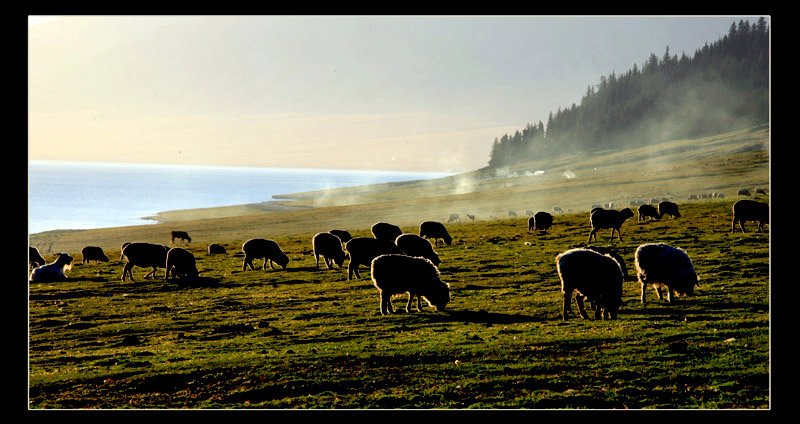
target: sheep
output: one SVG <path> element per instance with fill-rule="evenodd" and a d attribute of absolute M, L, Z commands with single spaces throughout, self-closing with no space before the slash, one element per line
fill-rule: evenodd
<path fill-rule="evenodd" d="M 761 188 L 755 188 L 755 195 L 757 196 L 759 194 L 767 195 L 767 193 L 765 189 Z"/>
<path fill-rule="evenodd" d="M 698 197 L 694 194 L 692 194 L 688 196 L 686 200 L 688 201 L 693 200 L 698 200 Z"/>
<path fill-rule="evenodd" d="M 577 248 L 568 250 L 558 255 L 555 259 L 558 273 L 561 281 L 561 290 L 563 295 L 562 312 L 562 320 L 567 320 L 570 313 L 570 305 L 573 292 L 577 292 L 575 300 L 580 316 L 585 319 L 589 317 L 584 308 L 584 299 L 588 299 L 592 304 L 595 311 L 595 319 L 616 319 L 618 311 L 622 303 L 623 273 L 619 264 L 612 256 L 602 254 L 590 249 Z"/>
<path fill-rule="evenodd" d="M 73 259 L 68 253 L 57 253 L 55 260 L 51 263 L 42 265 L 34 268 L 29 277 L 29 281 L 46 282 L 67 281 L 68 278 L 64 271 L 70 269 Z"/>
<path fill-rule="evenodd" d="M 621 242 L 621 236 L 620 227 L 626 220 L 634 216 L 633 211 L 627 207 L 621 210 L 609 210 L 597 209 L 593 210 L 590 216 L 590 222 L 592 229 L 587 243 L 591 241 L 594 236 L 596 242 L 596 232 L 600 229 L 612 228 L 611 234 L 610 241 L 613 240 L 614 231 L 616 231 Z"/>
<path fill-rule="evenodd" d="M 380 308 L 381 315 L 394 314 L 391 302 L 391 295 L 408 293 L 409 297 L 405 308 L 406 312 L 411 312 L 412 299 L 417 298 L 417 310 L 422 313 L 420 298 L 424 298 L 428 304 L 432 306 L 438 311 L 444 311 L 450 299 L 449 286 L 446 282 L 441 281 L 439 271 L 433 263 L 428 259 L 395 254 L 379 255 L 371 261 L 371 269 L 372 281 L 379 292 Z"/>
<path fill-rule="evenodd" d="M 419 236 L 425 238 L 434 239 L 434 246 L 438 245 L 438 240 L 441 239 L 448 246 L 452 244 L 452 239 L 445 227 L 442 223 L 435 221 L 423 221 L 419 227 Z"/>
<path fill-rule="evenodd" d="M 448 223 L 456 222 L 456 221 L 460 222 L 459 214 L 455 213 L 453 213 L 449 215 L 446 221 Z"/>
<path fill-rule="evenodd" d="M 46 264 L 46 260 L 42 257 L 37 248 L 29 245 L 29 266 L 41 266 Z"/>
<path fill-rule="evenodd" d="M 348 280 L 351 280 L 353 276 L 360 279 L 361 277 L 358 268 L 361 264 L 369 267 L 373 259 L 381 255 L 388 254 L 402 254 L 402 252 L 393 241 L 384 240 L 366 237 L 356 237 L 349 241 L 345 245 L 345 251 L 349 256 L 350 260 L 348 266 Z"/>
<path fill-rule="evenodd" d="M 178 278 L 198 278 L 199 272 L 196 266 L 196 260 L 193 254 L 184 248 L 174 247 L 167 252 L 166 264 L 165 281 L 167 281 L 171 273 L 173 278 L 173 279 Z"/>
<path fill-rule="evenodd" d="M 529 210 L 530 209 L 525 209 L 524 211 L 524 215 L 527 216 L 532 216 L 534 215 L 533 211 Z"/>
<path fill-rule="evenodd" d="M 737 191 L 737 195 L 746 196 L 751 196 L 751 194 L 749 190 L 747 189 L 741 189 Z"/>
<path fill-rule="evenodd" d="M 339 268 L 341 268 L 345 259 L 345 254 L 342 245 L 341 239 L 335 235 L 328 232 L 319 232 L 312 239 L 312 245 L 316 268 L 319 269 L 319 257 L 322 256 L 327 269 L 331 269 L 334 262 Z"/>
<path fill-rule="evenodd" d="M 186 231 L 172 231 L 171 234 L 171 243 L 174 244 L 176 238 L 184 241 L 186 241 L 187 244 L 191 242 L 191 238 Z"/>
<path fill-rule="evenodd" d="M 747 221 L 754 221 L 758 222 L 758 227 L 757 232 L 762 232 L 764 229 L 764 224 L 769 224 L 769 206 L 767 203 L 763 203 L 751 200 L 743 199 L 733 203 L 732 210 L 733 217 L 731 227 L 731 233 L 735 232 L 736 223 L 738 222 L 742 232 L 746 232 L 743 224 Z"/>
<path fill-rule="evenodd" d="M 669 201 L 663 201 L 658 204 L 658 213 L 660 218 L 664 218 L 664 215 L 669 215 L 676 219 L 681 217 L 679 210 L 678 205 L 673 202 Z"/>
<path fill-rule="evenodd" d="M 539 211 L 533 216 L 528 219 L 528 231 L 532 231 L 536 230 L 547 231 L 551 227 L 553 220 L 553 216 L 548 213 L 543 211 Z"/>
<path fill-rule="evenodd" d="M 144 278 L 151 276 L 155 277 L 158 268 L 165 268 L 169 247 L 159 244 L 135 242 L 126 245 L 122 250 L 122 254 L 127 261 L 123 269 L 122 281 L 125 281 L 126 275 L 130 275 L 131 281 L 134 281 L 132 271 L 134 266 L 145 268 L 152 267 L 153 269 L 150 273 L 146 274 Z"/>
<path fill-rule="evenodd" d="M 261 269 L 265 269 L 268 262 L 271 269 L 274 269 L 273 262 L 280 266 L 285 270 L 290 260 L 287 255 L 283 252 L 275 241 L 258 238 L 254 238 L 243 243 L 242 250 L 245 254 L 241 271 L 245 271 L 247 267 L 254 271 L 253 260 L 263 258 L 264 262 Z"/>
<path fill-rule="evenodd" d="M 511 210 L 510 209 L 507 213 L 507 216 L 510 217 L 516 217 L 518 216 L 515 211 Z"/>
<path fill-rule="evenodd" d="M 646 218 L 657 219 L 661 218 L 656 208 L 649 204 L 644 204 L 637 207 L 638 215 L 638 222 L 646 221 Z"/>
<path fill-rule="evenodd" d="M 109 262 L 109 260 L 103 251 L 101 247 L 93 246 L 86 246 L 82 248 L 81 253 L 83 258 L 81 263 L 87 263 L 92 260 L 96 261 L 96 263 L 103 262 Z"/>
<path fill-rule="evenodd" d="M 389 241 L 393 242 L 401 233 L 402 235 L 402 230 L 398 226 L 388 223 L 382 222 L 378 222 L 371 227 L 371 231 L 373 235 L 376 239 L 380 239 Z"/>
<path fill-rule="evenodd" d="M 471 220 L 469 221 L 474 222 L 475 218 L 475 216 L 470 214 L 466 214 L 466 216 Z"/>
<path fill-rule="evenodd" d="M 657 205 L 662 199 L 658 198 L 651 198 L 649 202 L 649 203 L 653 205 Z"/>
<path fill-rule="evenodd" d="M 346 243 L 347 242 L 353 238 L 349 232 L 345 230 L 341 230 L 333 229 L 328 231 L 330 233 L 336 236 L 340 239 L 342 244 Z"/>
<path fill-rule="evenodd" d="M 430 242 L 426 239 L 414 234 L 402 234 L 395 239 L 395 243 L 402 253 L 408 256 L 423 257 L 430 260 L 437 268 L 441 263 L 439 255 L 434 250 Z"/>
<path fill-rule="evenodd" d="M 623 278 L 626 279 L 628 278 L 628 270 L 626 264 L 624 260 L 618 253 L 611 249 L 607 247 L 590 245 L 586 245 L 581 248 L 592 250 L 596 252 L 604 255 L 608 255 L 615 259 L 619 265 L 621 270 L 623 274 Z"/>
<path fill-rule="evenodd" d="M 554 213 L 558 212 L 563 214 L 564 212 L 562 208 L 558 206 L 553 206 L 552 209 L 553 213 Z"/>
<path fill-rule="evenodd" d="M 683 295 L 693 295 L 695 285 L 699 285 L 699 280 L 689 257 L 684 250 L 661 243 L 648 243 L 640 245 L 636 250 L 634 258 L 637 277 L 641 285 L 641 304 L 646 303 L 645 293 L 647 285 L 652 285 L 659 299 L 662 299 L 661 289 L 666 285 L 667 291 L 666 301 L 672 303 L 673 292 Z"/>
<path fill-rule="evenodd" d="M 228 254 L 224 246 L 217 244 L 213 243 L 208 245 L 208 253 L 209 255 L 218 254 Z"/>

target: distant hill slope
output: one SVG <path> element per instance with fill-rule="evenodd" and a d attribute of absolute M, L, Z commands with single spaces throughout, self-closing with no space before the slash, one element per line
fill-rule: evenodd
<path fill-rule="evenodd" d="M 188 230 L 194 243 L 244 240 L 254 237 L 267 238 L 280 235 L 302 234 L 339 228 L 369 234 L 369 226 L 378 221 L 388 221 L 401 226 L 406 231 L 414 231 L 422 220 L 445 220 L 449 213 L 459 213 L 463 224 L 468 213 L 480 220 L 507 218 L 507 211 L 513 210 L 522 218 L 524 210 L 549 211 L 556 205 L 571 213 L 588 212 L 594 204 L 612 202 L 627 207 L 632 200 L 668 197 L 681 204 L 689 194 L 718 192 L 733 200 L 739 188 L 769 188 L 770 174 L 769 125 L 764 126 L 697 139 L 671 141 L 645 147 L 626 150 L 562 155 L 546 161 L 532 161 L 498 169 L 484 169 L 439 179 L 383 184 L 290 194 L 281 197 L 298 210 L 259 212 L 243 204 L 244 215 L 212 218 L 219 208 L 199 209 L 185 212 L 192 220 L 180 220 L 180 213 L 171 214 L 178 221 L 159 224 L 88 230 L 51 231 L 29 235 L 30 243 L 44 253 L 64 251 L 76 253 L 85 245 L 97 245 L 106 250 L 118 250 L 121 243 L 127 241 L 144 241 L 168 244 L 170 230 Z"/>

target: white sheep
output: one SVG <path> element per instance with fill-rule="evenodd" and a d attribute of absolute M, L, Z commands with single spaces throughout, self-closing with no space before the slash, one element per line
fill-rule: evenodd
<path fill-rule="evenodd" d="M 70 269 L 73 259 L 68 253 L 58 253 L 55 258 L 54 262 L 37 267 L 31 273 L 29 279 L 31 281 L 43 282 L 66 281 L 68 278 L 64 271 Z"/>

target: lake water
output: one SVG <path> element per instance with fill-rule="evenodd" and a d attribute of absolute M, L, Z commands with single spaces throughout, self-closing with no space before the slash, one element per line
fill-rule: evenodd
<path fill-rule="evenodd" d="M 437 173 L 373 171 L 325 170 L 179 165 L 35 161 L 29 161 L 28 174 L 28 200 L 29 234 L 58 229 L 86 229 L 151 224 L 155 221 L 140 219 L 162 211 L 236 205 L 272 200 L 270 196 L 308 191 L 379 183 L 439 178 L 451 174 Z"/>

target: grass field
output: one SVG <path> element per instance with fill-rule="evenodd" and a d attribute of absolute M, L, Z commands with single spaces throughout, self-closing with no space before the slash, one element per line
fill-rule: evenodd
<path fill-rule="evenodd" d="M 202 277 L 193 282 L 167 281 L 142 278 L 146 270 L 134 269 L 135 282 L 120 280 L 119 242 L 127 240 L 168 243 L 169 228 L 176 229 L 176 223 L 30 235 L 32 246 L 49 243 L 54 251 L 70 251 L 76 259 L 68 282 L 29 285 L 29 408 L 83 408 L 435 409 L 498 408 L 523 409 L 589 408 L 594 409 L 768 409 L 771 401 L 770 340 L 770 237 L 750 223 L 746 234 L 730 232 L 730 210 L 737 187 L 769 187 L 768 150 L 764 128 L 702 140 L 674 142 L 675 162 L 661 149 L 659 168 L 628 169 L 632 156 L 649 154 L 643 150 L 595 156 L 595 162 L 563 162 L 578 175 L 596 167 L 604 171 L 594 179 L 480 180 L 468 193 L 449 193 L 441 183 L 434 191 L 421 182 L 378 196 L 376 187 L 349 194 L 371 202 L 325 205 L 320 193 L 297 196 L 316 203 L 314 209 L 179 222 L 194 238 L 187 248 L 195 254 Z M 701 279 L 695 297 L 679 298 L 672 304 L 657 300 L 651 288 L 646 306 L 639 302 L 640 287 L 634 276 L 625 283 L 624 302 L 618 321 L 561 320 L 561 293 L 554 257 L 566 249 L 584 244 L 589 232 L 587 210 L 594 203 L 664 195 L 664 191 L 687 192 L 725 192 L 724 199 L 686 202 L 677 197 L 683 217 L 642 222 L 631 219 L 622 226 L 622 241 L 602 233 L 594 244 L 613 247 L 624 259 L 632 277 L 634 249 L 644 242 L 663 242 L 687 250 Z M 356 236 L 369 236 L 369 225 L 384 216 L 407 232 L 416 232 L 421 213 L 439 221 L 448 212 L 476 212 L 478 219 L 447 224 L 454 243 L 439 247 L 441 279 L 450 285 L 452 299 L 445 311 L 402 312 L 403 298 L 395 299 L 396 316 L 380 316 L 377 291 L 363 267 L 361 280 L 348 281 L 346 269 L 315 268 L 310 239 L 317 232 L 340 226 Z M 274 238 L 291 259 L 288 269 L 242 271 L 241 243 L 251 237 Z M 557 204 L 574 211 L 557 216 L 548 232 L 529 233 L 522 208 L 546 210 Z M 78 245 L 103 245 L 111 262 L 82 264 Z M 209 241 L 226 246 L 227 255 L 206 255 Z M 532 198 L 557 188 L 563 193 L 536 204 Z M 500 215 L 509 208 L 521 212 L 518 219 Z"/>

